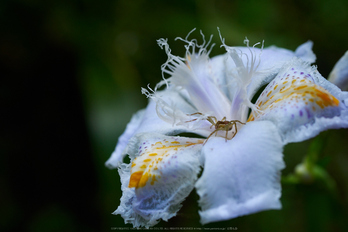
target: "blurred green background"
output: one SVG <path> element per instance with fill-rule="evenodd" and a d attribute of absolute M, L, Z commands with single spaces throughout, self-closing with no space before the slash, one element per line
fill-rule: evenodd
<path fill-rule="evenodd" d="M 309 40 L 313 41 L 319 70 L 323 76 L 327 77 L 333 66 L 347 49 L 348 1 L 344 0 L 295 1 L 257 0 L 232 1 L 190 0 L 165 1 L 125 0 L 112 1 L 72 0 L 51 1 L 29 0 L 1 0 L 0 5 L 0 68 L 2 79 L 0 86 L 1 102 L 0 211 L 0 231 L 110 231 L 112 227 L 128 227 L 120 216 L 110 215 L 118 207 L 121 194 L 117 170 L 109 170 L 104 165 L 114 148 L 117 140 L 133 113 L 147 105 L 147 99 L 139 90 L 149 83 L 153 87 L 161 78 L 160 65 L 166 61 L 166 54 L 157 46 L 156 39 L 167 37 L 174 54 L 184 54 L 183 42 L 173 40 L 178 36 L 184 37 L 194 28 L 200 29 L 207 35 L 214 34 L 214 42 L 218 45 L 213 49 L 212 56 L 223 53 L 216 28 L 219 27 L 228 45 L 242 45 L 246 35 L 252 44 L 265 39 L 265 46 L 275 45 L 293 50 L 299 45 Z M 287 181 L 283 182 L 282 211 L 267 211 L 219 223 L 208 224 L 204 227 L 234 227 L 241 231 L 348 231 L 348 156 L 347 148 L 348 130 L 342 129 L 323 133 L 316 139 L 286 146 L 284 153 L 287 166 L 282 174 L 288 176 L 308 152 L 317 156 L 316 164 L 326 170 L 336 184 L 329 188 L 320 180 L 307 183 L 292 184 Z M 178 216 L 166 222 L 162 222 L 155 227 L 202 227 L 199 222 L 197 201 L 198 197 L 194 191 L 185 202 Z M 192 35 L 200 39 L 198 30 Z"/>

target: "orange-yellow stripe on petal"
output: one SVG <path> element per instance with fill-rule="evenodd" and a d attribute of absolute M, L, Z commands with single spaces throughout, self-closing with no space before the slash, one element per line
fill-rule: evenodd
<path fill-rule="evenodd" d="M 137 187 L 140 180 L 143 175 L 143 172 L 142 171 L 139 171 L 132 173 L 130 177 L 129 185 L 128 186 L 129 188 L 136 187 Z"/>
<path fill-rule="evenodd" d="M 138 187 L 144 187 L 146 184 L 148 180 L 151 175 L 147 172 L 145 173 L 141 176 L 141 177 L 137 186 Z"/>
<path fill-rule="evenodd" d="M 198 145 L 199 144 L 203 144 L 204 140 L 200 139 L 195 139 L 191 138 L 188 140 L 178 141 L 175 139 L 169 139 L 155 142 L 155 143 L 144 145 L 144 150 L 140 150 L 140 155 L 135 159 L 133 161 L 131 165 L 131 174 L 129 183 L 128 188 L 140 188 L 146 186 L 149 181 L 152 186 L 161 178 L 162 172 L 159 167 L 165 159 L 167 163 L 162 166 L 170 165 L 170 161 L 169 158 L 176 155 L 178 151 L 182 150 L 190 146 Z M 169 145 L 162 145 L 167 144 Z"/>
<path fill-rule="evenodd" d="M 322 87 L 316 84 L 310 74 L 291 68 L 291 69 L 277 77 L 266 87 L 255 104 L 258 106 L 259 112 L 252 112 L 249 117 L 248 121 L 256 120 L 271 112 L 281 111 L 283 112 L 287 111 L 289 116 L 293 118 L 298 117 L 303 117 L 305 112 L 308 118 L 315 116 L 314 111 L 324 110 L 328 107 L 339 107 L 340 101 L 325 89 Z"/>

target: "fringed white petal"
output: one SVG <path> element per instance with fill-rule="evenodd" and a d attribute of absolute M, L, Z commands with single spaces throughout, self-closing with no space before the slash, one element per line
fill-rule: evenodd
<path fill-rule="evenodd" d="M 113 214 L 120 214 L 124 219 L 126 223 L 132 223 L 134 227 L 147 227 L 152 226 L 158 223 L 159 219 L 167 220 L 176 215 L 177 211 L 181 208 L 181 203 L 189 194 L 192 190 L 198 174 L 202 165 L 202 160 L 200 151 L 204 140 L 178 137 L 170 137 L 157 134 L 145 134 L 136 136 L 137 140 L 129 151 L 134 153 L 130 153 L 131 163 L 127 165 L 123 164 L 119 170 L 121 178 L 123 195 L 122 195 L 120 207 Z"/>
<path fill-rule="evenodd" d="M 277 76 L 264 90 L 261 94 L 256 103 L 259 108 L 259 112 L 253 112 L 248 121 L 257 120 L 269 120 L 275 123 L 279 130 L 285 143 L 302 141 L 315 136 L 322 131 L 332 128 L 344 128 L 348 127 L 348 109 L 345 103 L 345 99 L 347 99 L 347 93 L 341 91 L 335 86 L 323 78 L 316 69 L 299 59 L 294 59 L 282 68 Z"/>
<path fill-rule="evenodd" d="M 203 148 L 205 163 L 203 174 L 196 183 L 196 188 L 200 197 L 199 202 L 201 209 L 201 222 L 204 224 L 211 222 L 225 220 L 248 214 L 270 209 L 277 209 L 282 208 L 279 199 L 281 194 L 280 177 L 280 171 L 284 166 L 282 155 L 282 142 L 274 124 L 266 122 L 250 122 L 241 129 L 233 139 L 226 142 L 224 138 L 212 138 L 207 142 Z"/>
<path fill-rule="evenodd" d="M 186 57 L 184 58 L 172 55 L 166 40 L 159 40 L 160 45 L 164 47 L 168 56 L 168 60 L 162 68 L 163 73 L 168 73 L 171 77 L 165 81 L 170 85 L 168 86 L 175 86 L 177 90 L 186 93 L 188 97 L 188 101 L 192 104 L 197 111 L 203 114 L 214 115 L 219 118 L 221 118 L 228 114 L 230 110 L 230 102 L 224 92 L 219 87 L 218 81 L 220 77 L 215 76 L 213 69 L 215 68 L 210 63 L 208 47 L 210 42 L 206 43 L 203 35 L 203 44 L 198 45 L 196 40 L 188 40 L 188 38 L 183 39 L 178 38 L 186 43 Z"/>

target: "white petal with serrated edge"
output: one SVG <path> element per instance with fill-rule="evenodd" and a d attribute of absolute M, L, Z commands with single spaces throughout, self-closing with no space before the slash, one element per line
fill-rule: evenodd
<path fill-rule="evenodd" d="M 266 87 L 257 100 L 256 104 L 261 112 L 257 113 L 253 112 L 248 121 L 257 120 L 269 120 L 275 123 L 278 128 L 285 143 L 302 141 L 315 136 L 322 131 L 332 128 L 344 128 L 348 126 L 348 109 L 344 102 L 348 94 L 341 91 L 335 86 L 323 78 L 315 68 L 310 66 L 299 59 L 294 59 L 286 65 L 285 65 L 274 80 Z"/>
<path fill-rule="evenodd" d="M 159 134 L 144 134 L 136 136 L 138 140 L 129 151 L 133 151 L 130 156 L 131 162 L 129 165 L 123 164 L 119 170 L 121 178 L 123 195 L 122 194 L 120 207 L 113 214 L 120 214 L 124 218 L 126 223 L 132 223 L 134 227 L 138 227 L 143 226 L 147 227 L 152 226 L 158 223 L 159 219 L 167 220 L 176 215 L 176 213 L 181 207 L 181 203 L 189 194 L 192 190 L 198 174 L 202 165 L 202 160 L 200 151 L 204 140 L 200 139 L 164 136 Z"/>
<path fill-rule="evenodd" d="M 204 146 L 202 150 L 205 158 L 205 162 L 204 171 L 195 186 L 200 197 L 199 202 L 201 209 L 201 222 L 204 224 L 215 221 L 226 220 L 240 216 L 270 209 L 277 209 L 282 208 L 279 199 L 281 194 L 280 177 L 280 170 L 284 168 L 282 156 L 282 150 L 283 144 L 274 124 L 270 122 L 265 121 L 263 122 L 251 122 L 246 124 L 236 135 L 233 139 L 226 142 L 224 138 L 212 137 Z"/>

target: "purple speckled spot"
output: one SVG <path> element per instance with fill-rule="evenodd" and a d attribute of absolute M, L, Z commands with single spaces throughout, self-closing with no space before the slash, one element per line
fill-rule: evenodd
<path fill-rule="evenodd" d="M 308 119 L 312 118 L 312 115 L 309 109 L 307 108 L 305 108 L 307 115 Z"/>
<path fill-rule="evenodd" d="M 302 75 L 305 73 L 303 72 L 299 73 Z"/>
<path fill-rule="evenodd" d="M 293 70 L 294 70 L 294 68 L 290 69 Z"/>
<path fill-rule="evenodd" d="M 302 118 L 303 114 L 302 109 L 301 111 L 300 109 L 299 114 Z"/>
<path fill-rule="evenodd" d="M 297 71 L 294 71 L 294 73 L 297 73 Z"/>
<path fill-rule="evenodd" d="M 294 114 L 292 114 L 291 117 L 291 119 L 294 119 Z"/>

